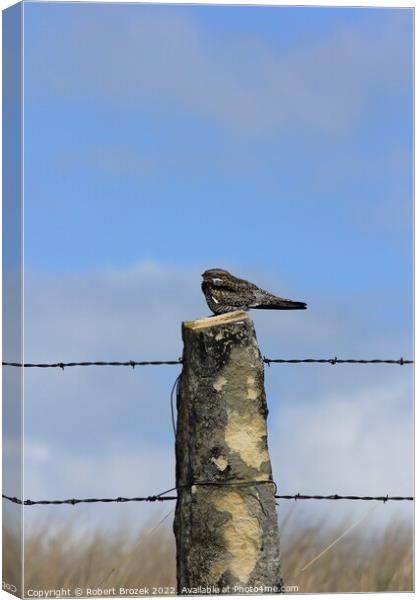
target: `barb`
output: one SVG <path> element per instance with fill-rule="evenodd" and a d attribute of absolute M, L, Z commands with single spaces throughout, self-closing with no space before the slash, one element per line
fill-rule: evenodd
<path fill-rule="evenodd" d="M 177 500 L 177 496 L 167 495 L 173 491 L 194 486 L 235 486 L 239 487 L 266 484 L 272 484 L 276 486 L 274 481 L 264 481 L 210 482 L 200 481 L 195 483 L 190 486 L 178 486 L 157 494 L 143 497 L 92 498 L 83 499 L 75 498 L 60 500 L 22 500 L 18 498 L 9 496 L 3 494 L 2 498 L 16 504 L 28 506 L 39 505 L 74 505 L 84 503 L 114 503 L 137 502 L 155 502 L 172 501 Z M 394 501 L 414 501 L 414 496 L 361 496 L 353 495 L 343 496 L 335 494 L 331 495 L 303 495 L 298 493 L 291 495 L 279 495 L 275 494 L 275 499 L 292 500 L 346 500 L 379 501 L 383 502 Z"/>
<path fill-rule="evenodd" d="M 69 367 L 84 367 L 97 366 L 101 367 L 108 366 L 125 366 L 134 368 L 138 366 L 149 366 L 178 365 L 183 363 L 182 358 L 174 360 L 136 361 L 132 360 L 126 361 L 95 361 L 73 362 L 43 363 L 30 363 L 2 362 L 3 366 L 17 367 L 22 368 L 59 368 L 63 370 Z M 320 359 L 309 358 L 301 359 L 291 359 L 269 358 L 264 356 L 262 361 L 266 364 L 297 364 L 308 363 L 329 364 L 333 365 L 340 364 L 389 364 L 402 365 L 413 364 L 414 360 L 408 360 L 403 358 L 395 359 L 340 359 L 336 357 L 332 358 Z"/>

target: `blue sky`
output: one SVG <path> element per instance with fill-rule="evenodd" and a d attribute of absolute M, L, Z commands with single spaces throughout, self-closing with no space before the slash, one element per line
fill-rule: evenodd
<path fill-rule="evenodd" d="M 264 354 L 307 356 L 314 355 L 411 356 L 412 350 L 412 12 L 408 10 L 71 4 L 25 4 L 25 263 L 26 360 L 177 358 L 181 354 L 180 321 L 208 314 L 199 287 L 202 269 L 220 265 L 275 292 L 309 302 L 306 313 L 253 315 Z M 171 486 L 173 479 L 171 424 L 162 420 L 176 369 L 165 370 L 26 373 L 27 496 L 43 496 L 148 493 Z M 411 371 L 398 368 L 271 368 L 267 374 L 273 468 L 283 488 L 293 491 L 387 493 L 389 484 L 398 494 L 411 491 Z M 102 518 L 121 507 L 105 507 Z M 292 446 L 294 461 L 283 459 Z M 143 458 L 153 463 L 145 475 Z"/>
<path fill-rule="evenodd" d="M 122 265 L 146 258 L 183 264 L 241 262 L 261 265 L 292 277 L 297 271 L 307 293 L 321 288 L 356 290 L 409 286 L 411 277 L 411 124 L 412 70 L 411 11 L 405 10 L 189 7 L 62 5 L 28 4 L 25 8 L 25 91 L 27 227 L 26 265 L 61 272 Z"/>

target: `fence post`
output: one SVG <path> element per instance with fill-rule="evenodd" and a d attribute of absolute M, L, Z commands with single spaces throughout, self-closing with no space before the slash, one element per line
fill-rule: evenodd
<path fill-rule="evenodd" d="M 267 410 L 264 386 L 264 366 L 258 346 L 252 321 L 244 311 L 238 311 L 219 316 L 183 323 L 183 368 L 177 399 L 178 417 L 176 443 L 176 476 L 178 495 L 174 525 L 177 547 L 177 578 L 179 594 L 193 593 L 197 590 L 202 593 L 242 593 L 261 586 L 265 588 L 256 591 L 277 592 L 282 584 L 279 554 L 279 535 L 271 467 L 267 444 Z"/>

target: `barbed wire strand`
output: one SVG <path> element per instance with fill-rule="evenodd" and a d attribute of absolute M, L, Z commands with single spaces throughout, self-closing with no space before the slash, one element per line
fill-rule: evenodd
<path fill-rule="evenodd" d="M 290 500 L 351 500 L 374 501 L 381 501 L 385 503 L 389 501 L 414 501 L 414 496 L 391 496 L 387 495 L 383 496 L 370 496 L 348 495 L 340 495 L 336 494 L 328 495 L 305 495 L 298 493 L 293 495 L 276 495 L 275 497 L 279 499 Z"/>
<path fill-rule="evenodd" d="M 6 362 L 2 362 L 2 366 L 7 366 L 25 368 L 59 368 L 63 370 L 69 367 L 79 367 L 102 366 L 126 366 L 134 368 L 138 366 L 150 366 L 173 365 L 182 364 L 182 359 L 176 360 L 135 361 L 133 360 L 123 361 L 94 361 L 72 362 L 42 363 L 28 363 Z"/>
<path fill-rule="evenodd" d="M 112 366 L 125 366 L 134 368 L 138 366 L 149 366 L 178 365 L 183 363 L 182 358 L 175 360 L 133 361 L 135 360 L 121 361 L 94 361 L 72 362 L 40 363 L 1 362 L 3 366 L 17 367 L 22 368 L 59 368 L 63 370 L 69 367 Z M 263 356 L 263 362 L 266 364 L 295 364 L 312 363 L 336 365 L 337 364 L 390 364 L 401 365 L 413 364 L 414 360 L 407 360 L 402 357 L 398 359 L 341 359 L 336 357 L 332 358 L 318 359 L 313 358 L 295 359 L 289 359 L 271 358 Z"/>
<path fill-rule="evenodd" d="M 158 494 L 140 497 L 93 498 L 73 498 L 61 500 L 24 500 L 3 494 L 2 498 L 16 504 L 28 506 L 37 505 L 74 505 L 84 503 L 115 503 L 138 502 L 160 502 L 177 500 L 177 496 L 167 495 L 174 491 L 197 486 L 219 486 L 224 487 L 233 486 L 237 487 L 252 486 L 266 484 L 274 485 L 275 491 L 274 498 L 285 500 L 343 500 L 380 501 L 384 503 L 391 501 L 414 501 L 414 496 L 392 496 L 388 495 L 378 496 L 342 495 L 337 494 L 323 495 L 296 494 L 278 495 L 276 483 L 273 480 L 261 481 L 234 481 L 226 482 L 204 481 L 193 482 L 193 484 L 174 487 Z"/>
<path fill-rule="evenodd" d="M 414 360 L 407 360 L 402 357 L 398 359 L 340 359 L 336 357 L 329 359 L 314 359 L 310 358 L 302 359 L 275 359 L 263 357 L 263 362 L 269 365 L 272 364 L 285 364 L 283 363 L 291 364 L 308 363 L 329 364 L 333 365 L 340 364 L 393 364 L 400 365 L 413 364 Z"/>

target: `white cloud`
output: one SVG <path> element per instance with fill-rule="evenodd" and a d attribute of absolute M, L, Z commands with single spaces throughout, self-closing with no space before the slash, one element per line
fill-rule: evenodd
<path fill-rule="evenodd" d="M 298 404 L 287 403 L 277 417 L 274 429 L 278 432 L 272 443 L 274 453 L 278 452 L 279 461 L 283 468 L 281 475 L 284 486 L 306 493 L 321 489 L 321 493 L 333 493 L 350 494 L 359 489 L 366 495 L 399 494 L 408 495 L 412 493 L 412 474 L 413 470 L 411 428 L 412 416 L 409 402 L 411 390 L 409 381 L 397 376 L 391 386 L 373 382 L 363 387 L 355 386 L 354 390 L 346 388 L 339 392 L 327 394 L 313 402 L 304 399 Z"/>
<path fill-rule="evenodd" d="M 162 449 L 157 446 L 145 444 L 141 441 L 141 432 L 139 429 L 139 444 L 135 451 L 129 452 L 122 446 L 120 450 L 113 448 L 104 453 L 72 456 L 70 451 L 56 452 L 41 466 L 39 461 L 27 452 L 30 457 L 26 464 L 25 496 L 34 499 L 44 499 L 47 490 L 50 498 L 94 498 L 135 497 L 158 494 L 172 487 L 174 479 L 175 468 L 173 454 L 169 449 Z M 98 503 L 56 507 L 35 506 L 25 510 L 25 525 L 29 528 L 39 525 L 40 520 L 48 523 L 48 528 L 52 529 L 63 524 L 63 520 L 70 518 L 74 523 L 76 530 L 85 529 L 94 530 L 99 527 L 103 530 L 117 530 L 125 525 L 138 526 L 145 522 L 159 519 L 162 513 L 176 507 L 172 500 L 164 503 L 138 503 L 104 504 Z"/>
<path fill-rule="evenodd" d="M 412 393 L 410 382 L 397 376 L 391 385 L 384 384 L 380 381 L 363 386 L 346 387 L 340 392 L 307 400 L 303 399 L 297 404 L 285 403 L 271 428 L 272 432 L 270 443 L 274 473 L 281 493 L 360 495 L 413 495 L 413 450 L 411 401 Z M 328 502 L 322 501 L 312 501 L 309 505 L 304 502 L 294 512 L 288 524 L 288 530 L 309 523 L 322 522 L 326 525 L 334 525 L 340 521 L 355 521 L 368 510 L 370 503 L 347 501 Z M 372 527 L 411 518 L 413 507 L 409 502 L 390 502 L 376 510 L 364 525 L 368 532 Z M 287 506 L 281 502 L 279 511 L 281 516 L 287 514 Z"/>

